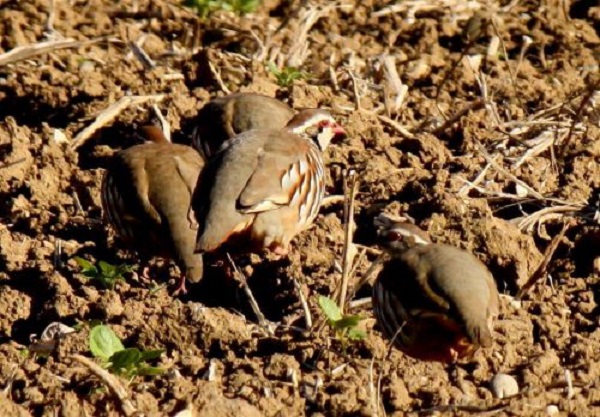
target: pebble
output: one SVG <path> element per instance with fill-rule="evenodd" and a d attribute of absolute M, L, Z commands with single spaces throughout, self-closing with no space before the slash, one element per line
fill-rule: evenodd
<path fill-rule="evenodd" d="M 553 416 L 558 414 L 559 412 L 559 408 L 555 405 L 548 405 L 546 408 L 546 413 L 548 417 Z"/>
<path fill-rule="evenodd" d="M 519 390 L 518 384 L 514 377 L 506 374 L 499 373 L 494 376 L 490 382 L 491 391 L 494 396 L 495 397 L 500 399 L 512 396 L 518 394 Z"/>

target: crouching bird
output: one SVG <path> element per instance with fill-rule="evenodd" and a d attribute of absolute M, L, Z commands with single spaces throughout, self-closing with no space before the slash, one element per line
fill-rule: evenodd
<path fill-rule="evenodd" d="M 194 253 L 195 240 L 198 227 L 191 210 L 191 198 L 199 175 L 204 166 L 204 160 L 194 149 L 188 146 L 170 143 L 157 127 L 144 127 L 145 131 L 150 141 L 143 144 L 133 146 L 115 154 L 103 178 L 101 194 L 103 210 L 106 218 L 119 237 L 134 249 L 150 256 L 159 256 L 175 260 L 182 272 L 180 284 L 175 293 L 186 292 L 185 283 L 186 278 L 192 282 L 198 282 L 203 276 L 203 264 L 202 255 Z"/>
<path fill-rule="evenodd" d="M 492 346 L 492 323 L 499 310 L 499 297 L 495 282 L 487 267 L 470 253 L 451 246 L 432 243 L 428 235 L 414 224 L 395 221 L 382 214 L 376 218 L 375 223 L 379 228 L 379 233 L 388 246 L 381 271 L 378 275 L 373 288 L 373 304 L 376 318 L 385 335 L 392 340 L 396 347 L 409 356 L 425 361 L 455 362 L 459 359 L 471 357 L 478 348 Z"/>
<path fill-rule="evenodd" d="M 197 253 L 212 252 L 219 250 L 256 251 L 268 249 L 280 256 L 287 255 L 289 244 L 296 234 L 308 227 L 318 214 L 325 190 L 325 175 L 323 152 L 333 138 L 345 133 L 328 111 L 317 109 L 300 111 L 283 129 L 256 129 L 245 132 L 227 141 L 208 162 L 200 177 L 192 203 L 199 225 L 196 246 Z"/>
<path fill-rule="evenodd" d="M 214 98 L 202 107 L 195 119 L 195 128 L 192 137 L 192 146 L 207 158 L 214 154 L 226 140 L 246 131 L 256 129 L 280 129 L 286 126 L 295 114 L 294 110 L 284 103 L 275 98 L 259 94 L 242 92 L 232 94 L 222 97 Z"/>

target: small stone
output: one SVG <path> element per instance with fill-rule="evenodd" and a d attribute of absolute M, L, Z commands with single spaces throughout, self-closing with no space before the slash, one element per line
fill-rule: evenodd
<path fill-rule="evenodd" d="M 546 407 L 546 410 L 547 416 L 553 416 L 558 414 L 559 412 L 559 408 L 555 405 L 551 404 Z"/>
<path fill-rule="evenodd" d="M 80 63 L 79 68 L 80 73 L 86 73 L 93 72 L 95 69 L 95 65 L 93 61 L 87 60 L 85 60 Z"/>
<path fill-rule="evenodd" d="M 491 392 L 495 397 L 500 399 L 513 396 L 519 393 L 519 389 L 518 384 L 514 377 L 506 374 L 498 373 L 492 379 L 490 383 Z"/>

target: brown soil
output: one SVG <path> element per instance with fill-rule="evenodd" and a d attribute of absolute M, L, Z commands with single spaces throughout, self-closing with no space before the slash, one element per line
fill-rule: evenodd
<path fill-rule="evenodd" d="M 600 257 L 600 231 L 594 219 L 600 186 L 600 97 L 598 92 L 600 12 L 586 1 L 546 2 L 392 2 L 384 0 L 321 2 L 322 16 L 308 31 L 309 57 L 294 56 L 311 77 L 281 89 L 262 62 L 291 56 L 308 11 L 304 1 L 266 0 L 257 13 L 240 18 L 223 12 L 201 22 L 189 11 L 167 0 L 56 0 L 53 35 L 84 41 L 103 40 L 30 57 L 0 67 L 0 388 L 0 415 L 121 416 L 120 402 L 86 368 L 69 358 L 76 353 L 88 355 L 88 326 L 65 338 L 48 359 L 26 354 L 30 338 L 55 320 L 71 326 L 98 319 L 111 326 L 127 346 L 166 349 L 157 365 L 168 370 L 163 376 L 136 379 L 126 387 L 136 408 L 147 416 L 173 415 L 191 402 L 198 416 L 378 415 L 401 415 L 439 407 L 453 413 L 500 408 L 505 415 L 546 415 L 546 406 L 555 404 L 562 415 L 600 415 L 600 339 L 598 302 Z M 535 270 L 566 216 L 576 219 L 548 265 L 548 279 L 540 279 L 519 304 L 504 296 L 493 348 L 478 352 L 473 360 L 454 366 L 414 361 L 394 349 L 384 361 L 387 345 L 369 309 L 358 309 L 369 337 L 342 350 L 338 342 L 328 342 L 328 330 L 313 336 L 284 328 L 267 337 L 258 327 L 244 294 L 219 282 L 217 269 L 207 271 L 207 282 L 192 286 L 188 296 L 172 297 L 169 286 L 153 290 L 177 275 L 173 267 L 150 263 L 151 284 L 133 275 L 111 292 L 83 279 L 73 256 L 116 263 L 144 263 L 120 244 L 102 220 L 98 186 L 111 153 L 140 141 L 136 129 L 153 118 L 148 104 L 126 109 L 76 151 L 60 140 L 62 134 L 71 141 L 98 113 L 125 95 L 165 94 L 160 105 L 179 143 L 189 141 L 191 118 L 206 100 L 222 92 L 220 81 L 207 64 L 212 63 L 226 88 L 276 95 L 296 108 L 316 106 L 332 107 L 350 135 L 327 151 L 329 195 L 343 194 L 343 174 L 352 168 L 361 175 L 356 207 L 356 243 L 374 246 L 373 216 L 382 210 L 409 214 L 437 240 L 471 250 L 490 267 L 503 293 L 514 296 Z M 338 283 L 343 241 L 342 204 L 324 206 L 314 228 L 295 239 L 289 261 L 255 263 L 248 271 L 250 284 L 268 320 L 303 328 L 304 316 L 292 278 L 298 278 L 316 320 L 320 317 L 316 304 L 317 294 L 330 294 Z M 0 51 L 44 41 L 49 1 L 0 1 Z M 388 115 L 414 134 L 405 136 L 377 116 L 386 114 L 383 94 L 394 100 L 380 58 L 390 53 L 408 93 L 401 109 Z M 516 377 L 523 394 L 504 402 L 493 398 L 487 382 L 499 371 Z M 157 66 L 146 70 L 126 43 L 144 38 L 143 48 Z M 537 137 L 553 144 L 520 162 Z M 475 189 L 462 189 L 488 165 L 484 153 L 495 160 Z M 375 13 L 395 4 L 428 7 L 386 14 Z M 459 114 L 483 96 L 477 79 L 485 81 L 488 103 Z M 465 57 L 481 56 L 480 70 L 470 70 Z M 528 215 L 550 208 L 550 215 L 520 224 Z M 563 387 L 567 369 L 575 386 L 571 397 Z M 486 55 L 495 35 L 501 39 L 496 52 Z M 369 256 L 359 267 L 358 276 L 365 272 L 373 258 Z M 356 296 L 367 297 L 370 288 L 363 288 Z M 525 35 L 533 41 L 525 51 Z M 59 241 L 63 252 L 55 256 Z"/>

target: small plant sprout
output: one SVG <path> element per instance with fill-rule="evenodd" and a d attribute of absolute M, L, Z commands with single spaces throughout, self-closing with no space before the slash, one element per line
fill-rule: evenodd
<path fill-rule="evenodd" d="M 277 84 L 283 88 L 287 88 L 291 86 L 295 80 L 304 79 L 310 76 L 309 74 L 294 67 L 284 67 L 280 70 L 273 62 L 269 62 L 268 67 L 269 71 L 275 76 Z"/>
<path fill-rule="evenodd" d="M 107 325 L 98 325 L 91 329 L 89 340 L 89 348 L 93 356 L 100 360 L 104 368 L 108 369 L 113 374 L 128 378 L 130 382 L 135 376 L 150 376 L 162 374 L 164 370 L 158 367 L 149 366 L 146 362 L 147 361 L 159 358 L 164 349 L 150 350 L 141 350 L 137 348 L 125 348 L 120 340 L 112 330 Z"/>
<path fill-rule="evenodd" d="M 358 325 L 362 319 L 362 317 L 358 315 L 343 315 L 340 308 L 331 298 L 323 296 L 319 296 L 318 302 L 320 308 L 325 316 L 330 327 L 335 331 L 336 335 L 342 343 L 343 348 L 347 346 L 347 340 L 356 341 L 364 339 L 367 336 L 365 332 L 357 328 Z"/>
<path fill-rule="evenodd" d="M 235 14 L 242 15 L 254 12 L 258 7 L 260 3 L 260 0 L 184 0 L 183 5 L 194 9 L 201 18 L 206 18 L 212 13 L 220 10 L 234 12 Z"/>
<path fill-rule="evenodd" d="M 98 261 L 97 266 L 86 260 L 80 257 L 75 257 L 74 259 L 81 268 L 81 273 L 90 280 L 97 280 L 107 289 L 112 290 L 118 281 L 125 281 L 124 274 L 132 272 L 135 268 L 135 266 L 124 264 L 116 266 L 103 261 Z"/>

